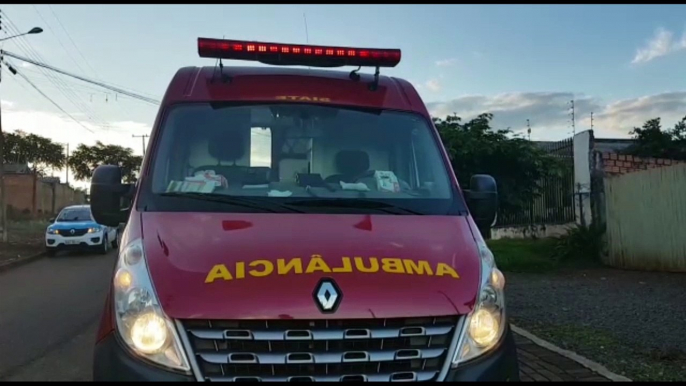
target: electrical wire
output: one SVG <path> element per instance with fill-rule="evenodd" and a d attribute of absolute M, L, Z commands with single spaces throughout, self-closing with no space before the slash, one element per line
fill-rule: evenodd
<path fill-rule="evenodd" d="M 97 116 L 73 90 L 60 79 L 52 74 L 42 69 L 41 70 L 45 75 L 58 89 L 62 95 L 90 120 L 94 123 L 104 128 L 109 126 L 97 117 Z M 26 40 L 24 36 L 19 36 L 16 40 L 18 46 L 25 54 L 35 60 L 40 61 L 43 57 L 33 49 L 32 45 Z M 20 30 L 7 15 L 5 12 L 2 12 L 7 23 L 8 30 L 19 35 Z"/>
<path fill-rule="evenodd" d="M 7 64 L 10 69 L 15 73 L 20 76 L 39 93 L 45 98 L 49 101 L 63 113 L 73 120 L 82 127 L 89 131 L 89 132 L 94 133 L 94 131 L 84 125 L 70 114 L 66 111 L 58 104 L 48 96 L 39 88 L 27 77 L 22 73 L 16 69 L 16 66 L 14 66 L 6 60 L 3 60 L 4 63 Z"/>

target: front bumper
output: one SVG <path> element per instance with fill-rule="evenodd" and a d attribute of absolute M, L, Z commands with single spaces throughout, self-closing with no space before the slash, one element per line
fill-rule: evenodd
<path fill-rule="evenodd" d="M 445 380 L 446 382 L 507 381 L 511 382 L 520 380 L 519 374 L 518 359 L 516 347 L 513 334 L 508 325 L 505 336 L 498 347 L 492 352 L 450 370 L 447 375 Z"/>
<path fill-rule="evenodd" d="M 104 231 L 98 231 L 100 232 L 88 233 L 81 236 L 67 237 L 60 235 L 50 234 L 46 234 L 46 239 L 45 243 L 46 248 L 53 249 L 92 248 L 102 246 L 104 238 Z"/>
<path fill-rule="evenodd" d="M 192 375 L 179 373 L 168 370 L 134 357 L 128 350 L 123 347 L 113 332 L 96 344 L 94 352 L 93 375 L 93 380 L 97 382 L 104 381 L 158 381 L 181 382 L 192 382 L 196 380 Z M 508 327 L 506 335 L 501 344 L 492 352 L 483 357 L 467 363 L 449 371 L 446 377 L 445 382 L 480 381 L 519 381 L 519 373 L 516 348 L 512 331 Z"/>

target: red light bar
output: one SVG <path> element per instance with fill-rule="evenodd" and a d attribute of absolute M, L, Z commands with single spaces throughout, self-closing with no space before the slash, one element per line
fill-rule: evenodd
<path fill-rule="evenodd" d="M 395 67 L 401 59 L 401 51 L 397 49 L 378 49 L 322 46 L 302 45 L 240 41 L 203 38 L 198 38 L 198 52 L 200 57 L 255 61 L 267 64 L 284 65 L 303 65 L 319 67 L 358 66 L 381 67 Z"/>

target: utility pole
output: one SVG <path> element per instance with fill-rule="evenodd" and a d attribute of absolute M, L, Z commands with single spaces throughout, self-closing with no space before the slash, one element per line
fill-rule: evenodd
<path fill-rule="evenodd" d="M 4 176 L 4 135 L 2 130 L 1 111 L 1 102 L 0 105 L 0 227 L 2 231 L 1 238 L 0 240 L 4 243 L 8 242 L 7 220 L 6 205 L 5 185 Z M 0 84 L 2 80 L 2 56 L 0 53 Z"/>
<path fill-rule="evenodd" d="M 66 163 L 65 161 L 66 169 L 66 181 L 67 187 L 69 184 L 69 155 L 70 157 L 69 148 L 69 143 L 66 143 Z"/>
<path fill-rule="evenodd" d="M 140 137 L 142 140 L 142 147 L 143 155 L 145 155 L 145 151 L 146 147 L 145 142 L 145 138 L 149 137 L 149 135 L 132 135 L 133 139 L 134 138 Z"/>
<path fill-rule="evenodd" d="M 528 140 L 531 141 L 531 132 L 530 121 L 529 119 L 525 120 L 527 121 L 527 128 Z"/>
<path fill-rule="evenodd" d="M 574 100 L 571 100 L 571 117 L 572 123 L 573 135 L 575 135 L 575 115 Z"/>
<path fill-rule="evenodd" d="M 0 109 L 0 227 L 2 231 L 0 241 L 4 243 L 8 242 L 7 216 L 6 193 L 4 175 L 4 135 L 2 130 L 1 111 L 1 106 Z M 41 33 L 43 30 L 38 27 L 34 27 L 30 31 L 0 39 L 0 41 L 4 41 L 24 35 Z M 2 79 L 2 54 L 0 54 L 0 83 Z M 2 20 L 0 17 L 0 31 L 2 28 Z"/>
<path fill-rule="evenodd" d="M 593 112 L 590 113 L 591 117 L 591 132 L 593 129 Z"/>

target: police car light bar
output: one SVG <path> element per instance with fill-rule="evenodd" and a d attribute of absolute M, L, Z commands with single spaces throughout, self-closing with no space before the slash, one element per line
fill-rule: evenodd
<path fill-rule="evenodd" d="M 255 42 L 204 38 L 198 38 L 198 51 L 200 57 L 255 61 L 267 64 L 284 65 L 303 65 L 319 67 L 358 66 L 379 67 L 395 67 L 401 59 L 401 51 L 397 49 L 377 49 L 321 46 Z"/>

